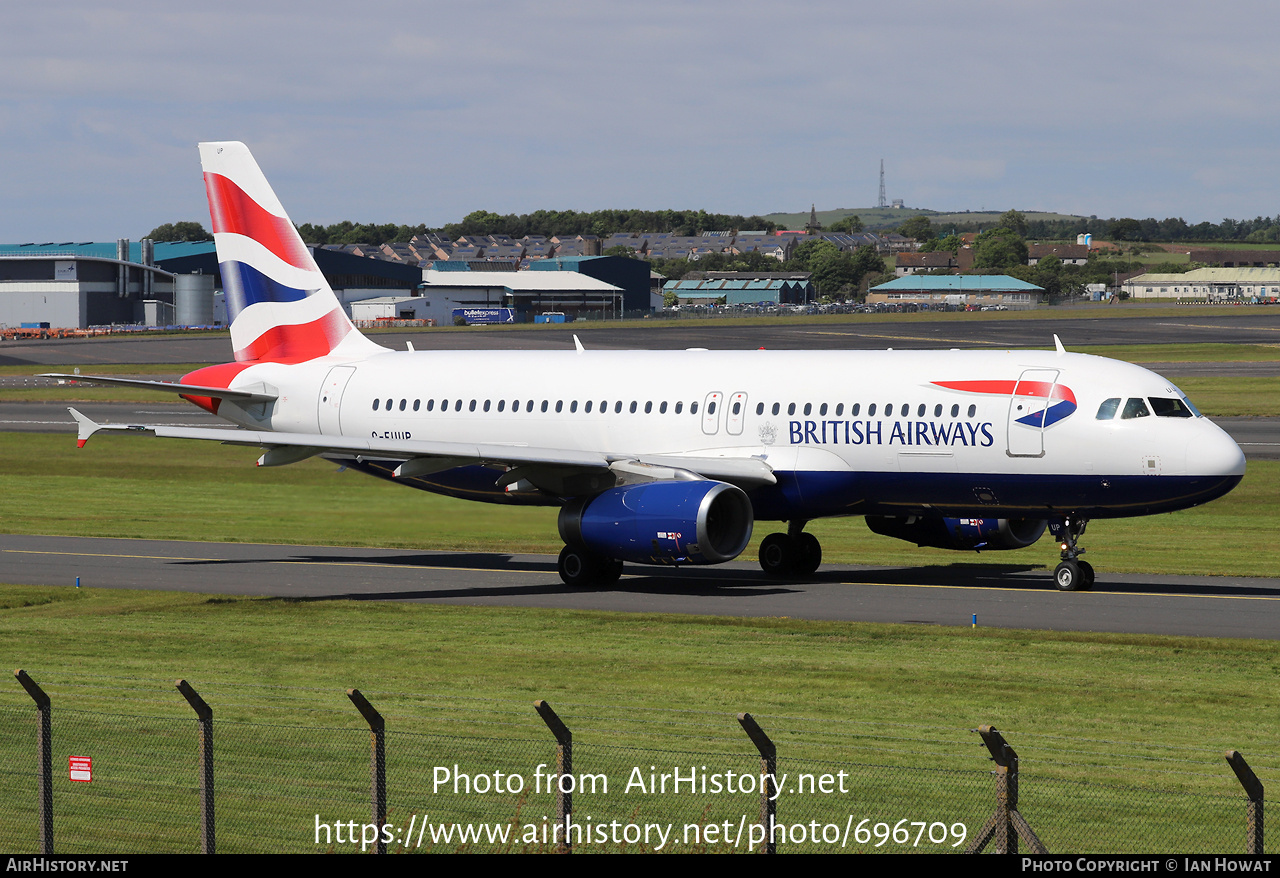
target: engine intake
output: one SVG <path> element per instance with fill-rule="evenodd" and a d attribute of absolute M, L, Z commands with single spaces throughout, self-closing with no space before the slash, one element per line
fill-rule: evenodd
<path fill-rule="evenodd" d="M 612 559 L 651 564 L 708 564 L 726 562 L 738 556 L 749 543 L 753 527 L 753 509 L 744 491 L 727 483 L 701 480 L 697 481 L 658 481 L 616 487 L 593 497 L 573 499 L 561 509 L 558 519 L 559 534 L 568 545 L 578 544 Z"/>
<path fill-rule="evenodd" d="M 1048 523 L 1044 520 L 990 519 L 866 516 L 867 525 L 875 533 L 915 543 L 920 546 L 957 550 L 1005 550 L 1022 548 L 1032 545 L 1043 535 Z"/>

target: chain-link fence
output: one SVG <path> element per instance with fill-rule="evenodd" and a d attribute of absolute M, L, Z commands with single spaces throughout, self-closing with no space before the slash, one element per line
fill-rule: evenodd
<path fill-rule="evenodd" d="M 218 852 L 548 852 L 744 852 L 770 846 L 779 853 L 861 851 L 1047 850 L 1054 853 L 1261 853 L 1261 787 L 1242 786 L 1219 752 L 981 730 L 759 716 L 563 703 L 536 713 L 531 704 L 400 693 L 366 693 L 384 733 L 338 690 L 196 685 L 212 712 L 212 774 L 202 782 L 201 722 L 170 684 L 131 680 L 73 680 L 51 685 L 49 799 L 41 796 L 40 708 L 21 690 L 0 692 L 0 849 L 17 852 L 95 853 L 200 852 L 206 844 Z M 201 836 L 206 807 L 211 834 Z"/>

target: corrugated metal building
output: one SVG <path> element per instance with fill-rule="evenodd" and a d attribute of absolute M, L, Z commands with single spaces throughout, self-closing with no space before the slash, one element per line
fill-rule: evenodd
<path fill-rule="evenodd" d="M 1044 290 L 1038 286 L 1004 275 L 921 275 L 911 274 L 872 288 L 868 293 L 866 303 L 911 304 L 981 306 L 1002 306 L 1012 310 L 1030 309 L 1041 300 Z"/>
<path fill-rule="evenodd" d="M 442 323 L 449 323 L 455 308 L 515 308 L 520 322 L 532 322 L 535 316 L 544 311 L 562 312 L 571 320 L 581 317 L 597 319 L 613 319 L 621 316 L 624 303 L 624 291 L 616 286 L 573 271 L 486 271 L 429 269 L 422 271 L 424 297 L 431 301 L 426 313 L 419 312 L 419 317 L 431 317 Z"/>
<path fill-rule="evenodd" d="M 47 322 L 53 327 L 86 327 L 113 324 L 173 325 L 176 321 L 174 294 L 175 278 L 189 274 L 212 275 L 216 289 L 213 322 L 226 323 L 221 280 L 214 242 L 132 242 L 123 240 L 113 243 L 95 242 L 0 245 L 0 325 L 15 327 L 28 322 Z M 310 248 L 317 264 L 349 313 L 351 302 L 391 294 L 416 295 L 422 282 L 421 268 L 319 248 Z"/>
<path fill-rule="evenodd" d="M 1136 276 L 1124 282 L 1121 289 L 1134 299 L 1187 299 L 1203 301 L 1237 302 L 1277 299 L 1280 295 L 1280 268 L 1246 268 L 1202 268 L 1183 273 L 1149 273 Z"/>
<path fill-rule="evenodd" d="M 651 299 L 650 264 L 642 260 L 616 256 L 574 256 L 531 261 L 528 269 L 532 271 L 560 271 L 575 272 L 619 288 L 623 293 L 622 308 L 624 312 L 651 312 L 654 306 Z"/>
<path fill-rule="evenodd" d="M 17 327 L 25 323 L 45 323 L 54 328 L 82 328 L 114 324 L 167 325 L 173 323 L 174 274 L 157 265 L 151 242 L 120 241 L 114 243 L 72 242 L 0 246 L 0 326 Z"/>
<path fill-rule="evenodd" d="M 705 279 L 689 279 L 668 281 L 663 288 L 664 294 L 673 292 L 680 304 L 704 304 L 713 303 L 724 297 L 727 305 L 745 305 L 761 303 L 780 304 L 803 304 L 812 297 L 812 284 L 807 280 L 772 278 L 709 278 Z"/>

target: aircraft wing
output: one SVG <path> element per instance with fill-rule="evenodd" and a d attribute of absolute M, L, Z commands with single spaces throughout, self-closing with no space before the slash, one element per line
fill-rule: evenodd
<path fill-rule="evenodd" d="M 68 409 L 78 424 L 78 446 L 82 447 L 98 431 L 149 433 L 159 437 L 210 441 L 268 449 L 257 463 L 266 466 L 293 463 L 320 454 L 343 454 L 388 461 L 414 462 L 419 473 L 458 466 L 495 464 L 510 467 L 517 478 L 538 470 L 608 469 L 624 480 L 690 479 L 705 478 L 751 487 L 777 482 L 770 466 L 759 458 L 709 457 L 629 454 L 487 443 L 465 443 L 410 439 L 355 438 L 329 435 L 215 428 L 198 428 L 155 425 L 98 424 L 72 407 Z"/>
<path fill-rule="evenodd" d="M 99 376 L 67 374 L 63 373 L 42 373 L 36 377 L 58 378 L 77 383 L 104 384 L 170 392 L 187 395 L 262 403 L 277 400 L 278 394 L 260 391 L 239 390 L 192 384 Z"/>
<path fill-rule="evenodd" d="M 720 457 L 665 455 L 638 455 L 633 458 L 613 463 L 610 468 L 617 472 L 623 471 L 626 464 L 633 461 L 643 466 L 668 467 L 681 471 L 694 473 L 704 478 L 731 483 L 747 489 L 764 484 L 775 484 L 777 480 L 771 467 L 760 457 Z"/>

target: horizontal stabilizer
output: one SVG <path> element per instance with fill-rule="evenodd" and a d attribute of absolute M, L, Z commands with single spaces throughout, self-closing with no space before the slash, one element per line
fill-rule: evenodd
<path fill-rule="evenodd" d="M 74 408 L 69 406 L 68 410 L 75 420 L 78 426 L 77 447 L 83 447 L 89 438 L 101 428 L 101 426 Z"/>
<path fill-rule="evenodd" d="M 120 378 L 103 376 L 80 375 L 57 373 L 42 373 L 37 377 L 45 377 L 63 379 L 73 383 L 86 383 L 122 386 L 161 391 L 196 396 L 261 403 L 274 401 L 278 396 L 273 393 L 268 393 L 180 383 Z"/>
<path fill-rule="evenodd" d="M 95 422 L 74 408 L 68 406 L 68 410 L 76 421 L 78 428 L 77 447 L 83 447 L 91 436 L 100 431 L 154 432 L 154 427 L 143 425 L 101 424 Z"/>

